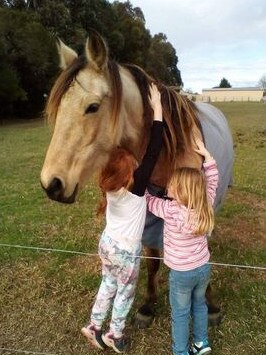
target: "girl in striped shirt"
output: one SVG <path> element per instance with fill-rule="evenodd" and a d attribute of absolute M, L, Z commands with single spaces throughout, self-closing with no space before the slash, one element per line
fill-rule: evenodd
<path fill-rule="evenodd" d="M 203 171 L 193 168 L 185 167 L 177 169 L 169 181 L 167 191 L 168 199 L 163 199 L 153 196 L 146 192 L 148 208 L 154 215 L 164 220 L 164 262 L 170 269 L 170 299 L 172 323 L 173 355 L 208 354 L 212 351 L 208 342 L 208 313 L 205 298 L 205 292 L 210 278 L 210 267 L 208 263 L 210 255 L 208 248 L 207 235 L 212 231 L 214 224 L 214 216 L 213 207 L 218 181 L 218 172 L 216 163 L 200 139 L 194 138 L 197 145 L 196 152 L 204 157 Z M 190 314 L 193 320 L 193 345 L 189 348 L 189 328 Z"/>

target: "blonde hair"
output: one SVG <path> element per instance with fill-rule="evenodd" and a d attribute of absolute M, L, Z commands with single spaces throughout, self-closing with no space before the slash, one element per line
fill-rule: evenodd
<path fill-rule="evenodd" d="M 171 186 L 172 197 L 182 204 L 186 206 L 188 210 L 188 222 L 193 228 L 193 234 L 196 236 L 209 233 L 213 230 L 214 224 L 214 211 L 211 202 L 208 198 L 207 193 L 206 181 L 204 172 L 194 168 L 184 167 L 176 170 L 170 179 L 167 187 Z M 189 213 L 192 211 L 193 209 L 193 213 Z"/>

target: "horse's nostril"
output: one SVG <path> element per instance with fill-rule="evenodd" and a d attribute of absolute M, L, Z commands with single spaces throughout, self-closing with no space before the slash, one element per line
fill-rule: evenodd
<path fill-rule="evenodd" d="M 78 192 L 78 185 L 77 183 L 74 189 L 74 190 L 71 195 L 67 196 L 65 196 L 65 187 L 63 181 L 58 178 L 53 178 L 53 179 L 50 183 L 46 189 L 43 184 L 41 180 L 41 185 L 47 194 L 48 197 L 53 200 L 63 203 L 68 203 L 66 204 L 74 203 L 75 201 L 76 196 Z"/>
<path fill-rule="evenodd" d="M 48 196 L 52 199 L 58 199 L 58 198 L 61 194 L 63 189 L 63 185 L 62 181 L 58 178 L 53 178 L 53 179 L 50 183 L 48 187 L 45 189 Z"/>
<path fill-rule="evenodd" d="M 56 178 L 54 178 L 50 184 L 50 186 L 49 187 L 54 190 L 56 191 L 61 190 L 62 186 L 62 183 L 60 179 Z"/>

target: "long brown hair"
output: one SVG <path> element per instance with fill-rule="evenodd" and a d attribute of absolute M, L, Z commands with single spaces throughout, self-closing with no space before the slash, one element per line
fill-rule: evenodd
<path fill-rule="evenodd" d="M 171 186 L 171 190 L 174 198 L 188 209 L 188 222 L 193 228 L 193 234 L 196 236 L 203 235 L 212 231 L 214 226 L 214 213 L 213 208 L 207 194 L 206 181 L 204 173 L 198 169 L 188 167 L 184 167 L 176 170 L 172 176 L 167 186 Z M 189 213 L 192 211 L 193 209 L 193 213 Z"/>
<path fill-rule="evenodd" d="M 115 147 L 112 151 L 110 155 L 109 160 L 105 166 L 101 171 L 99 177 L 99 185 L 103 193 L 103 197 L 99 204 L 97 211 L 97 215 L 104 214 L 106 207 L 106 192 L 115 192 L 119 190 L 123 187 L 128 190 L 130 189 L 133 183 L 133 175 L 135 170 L 137 166 L 137 161 L 134 155 L 129 151 L 125 149 L 120 147 Z"/>

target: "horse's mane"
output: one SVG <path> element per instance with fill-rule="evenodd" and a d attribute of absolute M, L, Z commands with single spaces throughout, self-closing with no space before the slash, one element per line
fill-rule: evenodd
<path fill-rule="evenodd" d="M 155 82 L 161 93 L 165 131 L 164 136 L 165 157 L 172 165 L 177 157 L 184 153 L 187 149 L 191 147 L 191 130 L 193 126 L 199 127 L 199 121 L 196 114 L 196 108 L 194 104 L 184 96 L 180 95 L 173 87 L 168 87 L 158 82 L 151 77 L 142 69 L 135 65 L 127 64 L 122 66 L 129 71 L 134 79 L 139 89 L 143 103 L 143 117 L 144 123 L 143 142 L 147 136 L 151 125 L 152 109 L 149 102 L 149 86 L 151 82 Z M 71 85 L 79 71 L 87 65 L 86 57 L 83 55 L 75 59 L 70 66 L 61 72 L 52 89 L 46 107 L 46 111 L 49 123 L 54 123 L 60 102 L 63 96 Z M 112 109 L 111 120 L 114 132 L 118 121 L 122 97 L 122 84 L 118 64 L 110 59 L 107 65 L 108 77 L 110 82 L 112 93 Z"/>
<path fill-rule="evenodd" d="M 151 77 L 141 68 L 135 65 L 128 64 L 123 66 L 130 71 L 140 91 L 143 103 L 143 109 L 144 127 L 150 126 L 150 122 L 152 115 L 152 110 L 149 101 L 149 86 L 151 82 L 155 82 L 161 93 L 161 99 L 163 110 L 163 114 L 165 125 L 164 141 L 166 157 L 169 161 L 169 163 L 174 163 L 176 157 L 185 152 L 191 145 L 191 128 L 195 125 L 200 128 L 199 120 L 196 114 L 197 109 L 193 102 L 189 100 L 184 96 L 178 93 L 177 90 L 172 87 L 168 87 L 158 82 Z M 145 132 L 149 132 L 146 128 Z"/>

